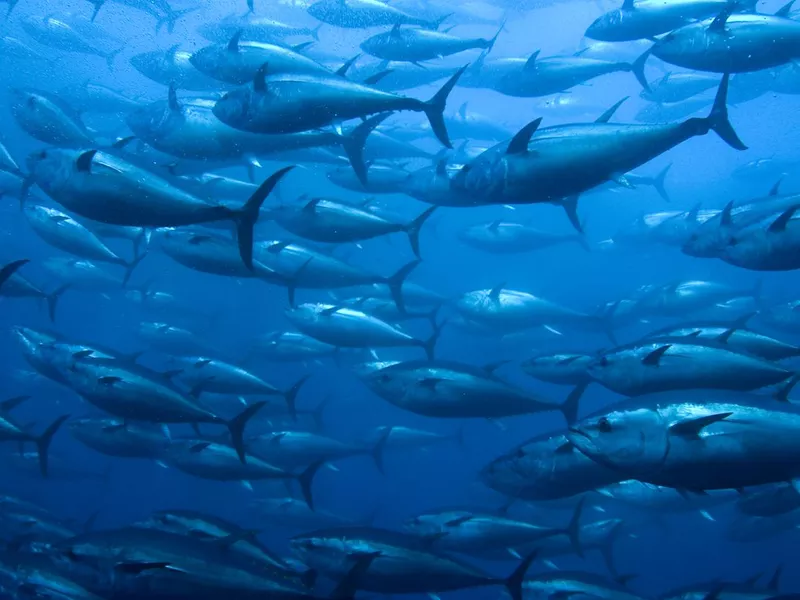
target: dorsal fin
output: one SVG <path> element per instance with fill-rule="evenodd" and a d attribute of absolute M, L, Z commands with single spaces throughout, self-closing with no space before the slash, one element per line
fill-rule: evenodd
<path fill-rule="evenodd" d="M 315 41 L 311 40 L 304 42 L 300 43 L 290 46 L 290 49 L 294 52 L 299 53 L 306 49 L 315 44 Z"/>
<path fill-rule="evenodd" d="M 447 165 L 447 158 L 443 158 L 436 163 L 436 174 L 442 176 L 447 176 L 447 171 L 446 169 Z"/>
<path fill-rule="evenodd" d="M 773 575 L 769 581 L 767 585 L 767 590 L 776 594 L 778 594 L 780 590 L 780 580 L 782 573 L 783 569 L 783 565 L 779 565 L 776 569 Z"/>
<path fill-rule="evenodd" d="M 671 434 L 680 435 L 686 437 L 697 437 L 704 428 L 725 419 L 733 414 L 732 412 L 724 412 L 713 414 L 686 420 L 680 421 L 670 426 L 669 429 Z"/>
<path fill-rule="evenodd" d="M 489 298 L 494 301 L 498 301 L 501 293 L 504 287 L 505 283 L 500 283 L 491 289 L 489 293 Z"/>
<path fill-rule="evenodd" d="M 709 26 L 707 30 L 719 33 L 724 33 L 726 25 L 728 19 L 739 5 L 739 2 L 729 2 L 715 18 Z"/>
<path fill-rule="evenodd" d="M 498 230 L 501 223 L 501 219 L 500 221 L 499 219 L 492 222 L 487 229 L 491 231 L 496 231 Z"/>
<path fill-rule="evenodd" d="M 726 226 L 730 226 L 732 223 L 732 217 L 733 201 L 730 201 L 724 208 L 721 214 L 721 225 Z"/>
<path fill-rule="evenodd" d="M 701 209 L 701 205 L 702 204 L 698 203 L 688 212 L 685 218 L 686 222 L 695 223 L 697 220 Z"/>
<path fill-rule="evenodd" d="M 459 108 L 457 112 L 457 113 L 462 119 L 466 119 L 467 113 L 467 108 L 468 102 L 464 102 Z"/>
<path fill-rule="evenodd" d="M 651 352 L 642 360 L 642 364 L 649 366 L 659 366 L 660 361 L 661 357 L 672 347 L 671 343 L 666 345 L 662 346 Z"/>
<path fill-rule="evenodd" d="M 603 113 L 596 119 L 595 123 L 608 123 L 613 116 L 620 107 L 629 97 L 628 95 L 617 102 L 608 109 Z"/>
<path fill-rule="evenodd" d="M 239 44 L 242 34 L 242 29 L 238 29 L 233 35 L 228 43 L 227 48 L 228 52 L 239 53 Z"/>
<path fill-rule="evenodd" d="M 499 360 L 485 365 L 484 364 L 483 368 L 486 373 L 490 375 L 494 375 L 494 372 L 501 367 L 511 362 L 507 360 Z"/>
<path fill-rule="evenodd" d="M 315 214 L 317 204 L 320 202 L 321 198 L 312 198 L 302 209 L 303 213 Z"/>
<path fill-rule="evenodd" d="M 778 179 L 771 189 L 768 195 L 770 197 L 775 197 L 779 195 L 780 191 L 780 187 L 783 181 L 783 177 L 780 177 L 782 178 Z"/>
<path fill-rule="evenodd" d="M 542 120 L 541 116 L 528 124 L 518 131 L 509 144 L 506 151 L 506 154 L 522 154 L 528 152 L 528 145 L 532 137 L 540 125 Z"/>
<path fill-rule="evenodd" d="M 176 44 L 171 47 L 167 50 L 165 54 L 165 58 L 171 61 L 173 61 L 178 50 L 180 46 L 180 44 Z"/>
<path fill-rule="evenodd" d="M 363 83 L 369 85 L 374 85 L 380 82 L 384 78 L 393 72 L 393 69 L 385 69 L 374 74 L 364 79 Z"/>
<path fill-rule="evenodd" d="M 341 77 L 345 77 L 347 72 L 354 63 L 360 58 L 361 54 L 357 54 L 346 61 L 344 63 L 335 73 Z"/>
<path fill-rule="evenodd" d="M 176 88 L 174 82 L 169 84 L 168 97 L 168 103 L 170 111 L 181 112 L 181 107 L 179 102 L 177 98 Z"/>
<path fill-rule="evenodd" d="M 265 62 L 258 70 L 255 75 L 253 85 L 254 91 L 261 93 L 265 93 L 267 90 L 266 78 L 268 70 L 268 62 Z"/>
<path fill-rule="evenodd" d="M 536 62 L 539 56 L 541 50 L 536 50 L 530 55 L 525 64 L 524 69 L 534 69 L 536 66 Z"/>
<path fill-rule="evenodd" d="M 796 205 L 791 207 L 785 211 L 769 226 L 768 231 L 771 233 L 779 233 L 785 231 L 788 224 L 800 206 Z"/>
<path fill-rule="evenodd" d="M 795 0 L 791 0 L 779 9 L 775 14 L 775 16 L 786 18 L 788 18 L 792 9 Z"/>
<path fill-rule="evenodd" d="M 634 0 L 624 0 L 622 5 L 621 10 L 626 11 L 630 11 L 634 10 L 635 6 L 634 5 Z"/>
<path fill-rule="evenodd" d="M 79 155 L 76 160 L 76 169 L 80 172 L 84 172 L 91 173 L 91 165 L 92 161 L 98 150 L 89 150 Z"/>
<path fill-rule="evenodd" d="M 394 25 L 390 31 L 390 35 L 394 36 L 399 35 L 400 31 L 400 26 L 402 26 L 398 23 Z"/>

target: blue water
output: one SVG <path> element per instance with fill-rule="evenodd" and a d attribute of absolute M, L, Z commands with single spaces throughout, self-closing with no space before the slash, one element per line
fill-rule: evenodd
<path fill-rule="evenodd" d="M 758 275 L 712 260 L 698 260 L 659 245 L 602 250 L 599 244 L 646 212 L 723 207 L 727 202 L 766 194 L 775 177 L 732 178 L 733 169 L 758 158 L 800 159 L 797 149 L 800 132 L 796 98 L 768 92 L 756 100 L 730 107 L 731 121 L 750 150 L 738 154 L 712 134 L 691 140 L 636 170 L 652 176 L 671 163 L 666 186 L 673 202 L 666 204 L 651 187 L 595 193 L 582 199 L 579 208 L 593 252 L 569 243 L 529 253 L 503 256 L 484 253 L 459 243 L 457 233 L 467 226 L 499 219 L 531 222 L 544 231 L 572 233 L 561 209 L 547 205 L 439 209 L 421 232 L 422 262 L 410 280 L 450 298 L 503 284 L 588 313 L 599 305 L 630 296 L 641 285 L 693 279 L 714 281 L 745 289 L 764 279 L 764 296 L 771 303 L 797 299 L 797 276 L 793 272 Z M 325 433 L 342 440 L 356 440 L 375 427 L 390 424 L 449 434 L 464 426 L 465 446 L 442 442 L 420 451 L 387 451 L 385 476 L 378 473 L 368 456 L 337 461 L 335 470 L 323 469 L 313 484 L 317 508 L 360 520 L 374 513 L 376 526 L 395 528 L 418 512 L 448 505 L 500 506 L 504 499 L 481 484 L 476 473 L 490 460 L 536 434 L 563 429 L 562 415 L 549 413 L 503 419 L 499 423 L 426 418 L 397 409 L 368 391 L 352 373 L 328 360 L 270 364 L 258 358 L 247 366 L 282 390 L 304 375 L 312 375 L 297 400 L 300 409 L 312 409 L 330 395 L 324 416 Z M 55 438 L 50 479 L 0 466 L 3 493 L 28 499 L 64 518 L 81 522 L 98 510 L 97 528 L 120 527 L 159 509 L 190 508 L 216 514 L 261 532 L 261 540 L 277 552 L 289 552 L 285 541 L 297 531 L 261 526 L 250 502 L 286 492 L 282 483 L 254 482 L 254 492 L 232 483 L 203 481 L 149 461 L 113 459 L 96 454 L 72 439 L 65 427 Z M 785 565 L 782 590 L 796 589 L 796 530 L 759 543 L 737 544 L 725 540 L 726 527 L 735 514 L 730 506 L 713 509 L 714 523 L 694 512 L 647 523 L 623 536 L 616 549 L 618 571 L 637 575 L 630 588 L 645 597 L 682 585 L 713 580 L 735 581 Z M 56 330 L 69 339 L 89 340 L 129 352 L 149 350 L 136 334 L 139 322 L 168 320 L 126 300 L 124 289 L 103 294 L 68 291 L 60 302 L 55 324 L 50 323 L 43 301 L 3 298 L 0 313 L 3 396 L 31 395 L 15 416 L 39 432 L 57 415 L 99 415 L 99 411 L 56 383 L 31 374 L 10 331 L 16 325 Z M 8 106 L 10 89 L 29 87 L 52 91 L 90 79 L 149 102 L 166 98 L 166 87 L 143 78 L 127 61 L 136 53 L 174 46 L 190 52 L 207 44 L 195 31 L 198 26 L 247 9 L 239 0 L 208 3 L 178 21 L 173 33 L 155 30 L 153 17 L 111 1 L 101 9 L 96 23 L 125 43 L 110 72 L 102 59 L 31 45 L 56 60 L 51 64 L 4 59 L 0 110 Z M 168 323 L 201 333 L 226 359 L 241 361 L 255 335 L 291 328 L 285 317 L 286 289 L 251 280 L 233 280 L 191 271 L 153 250 L 133 275 L 132 286 L 148 282 L 214 318 L 172 317 Z M 534 332 L 520 341 L 472 335 L 446 326 L 436 356 L 477 365 L 508 359 L 501 378 L 560 402 L 570 389 L 538 382 L 522 374 L 515 364 L 536 352 L 565 349 L 596 350 L 610 346 L 605 335 L 565 331 L 562 335 Z M 577 51 L 585 29 L 609 2 L 556 3 L 512 12 L 491 56 L 527 56 L 539 48 L 544 56 Z M 18 207 L 17 198 L 2 199 L 2 252 L 5 259 L 30 258 L 24 274 L 47 291 L 59 283 L 45 278 L 40 262 L 61 253 L 33 234 Z M 468 100 L 469 109 L 495 119 L 514 131 L 537 116 L 536 99 L 509 98 L 488 90 L 456 88 L 448 102 L 449 113 Z M 570 90 L 603 110 L 624 96 L 631 96 L 614 120 L 628 123 L 644 104 L 633 76 L 617 72 Z M 349 263 L 387 275 L 413 258 L 403 233 L 363 242 L 347 254 Z M 335 187 L 325 179 L 326 165 L 307 165 L 287 177 L 279 196 L 287 201 L 302 194 L 354 200 L 365 196 Z M 4 35 L 26 39 L 19 20 L 31 16 L 74 14 L 86 19 L 93 12 L 90 3 L 22 0 L 2 26 Z M 344 59 L 354 56 L 368 32 L 323 26 L 318 46 Z M 24 156 L 45 146 L 22 131 L 6 109 L 1 140 L 24 169 Z M 257 1 L 255 13 L 298 26 L 316 26 L 301 3 Z M 410 220 L 426 206 L 403 195 L 380 196 L 378 204 Z M 584 560 L 571 556 L 553 559 L 559 568 L 606 573 L 600 557 L 592 553 Z M 583 415 L 619 397 L 593 385 L 580 402 Z M 463 37 L 492 36 L 496 24 L 457 26 L 453 33 Z M 377 349 L 380 360 L 420 358 L 420 350 Z M 261 239 L 291 239 L 274 224 L 264 223 L 258 229 Z M 663 322 L 642 323 L 625 331 L 622 341 L 631 341 Z M 142 362 L 154 368 L 169 369 L 169 358 L 149 351 Z M 298 290 L 298 302 L 328 301 L 326 291 Z M 403 328 L 416 337 L 427 338 L 430 325 L 415 320 Z M 400 93 L 426 100 L 438 89 L 438 83 Z M 130 242 L 110 239 L 107 245 L 124 256 L 130 256 Z M 784 177 L 783 192 L 800 189 L 797 171 Z M 476 50 L 444 60 L 455 66 L 475 60 Z M 257 182 L 283 164 L 263 159 Z M 489 563 L 486 568 L 505 577 L 514 563 Z M 491 589 L 446 594 L 477 598 L 499 593 Z M 59 476 L 59 462 L 91 475 Z M 230 168 L 219 173 L 245 180 L 245 168 Z M 419 144 L 435 153 L 441 148 L 431 136 Z M 405 114 L 397 122 L 423 122 L 422 114 Z M 113 125 L 114 137 L 127 135 L 124 123 Z M 786 333 L 780 339 L 800 344 L 800 336 Z M 553 116 L 545 125 L 575 120 Z M 185 426 L 172 426 L 174 432 L 189 432 Z M 269 430 L 262 421 L 253 430 Z"/>

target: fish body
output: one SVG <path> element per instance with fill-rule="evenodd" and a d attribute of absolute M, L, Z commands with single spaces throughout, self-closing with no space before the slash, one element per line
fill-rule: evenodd
<path fill-rule="evenodd" d="M 415 62 L 429 60 L 458 53 L 469 49 L 487 49 L 492 47 L 494 40 L 482 38 L 467 39 L 454 36 L 441 32 L 418 28 L 405 28 L 395 25 L 391 31 L 374 35 L 361 43 L 360 48 L 366 53 L 382 60 L 409 62 Z"/>
<path fill-rule="evenodd" d="M 352 29 L 364 29 L 374 27 L 401 25 L 414 25 L 436 29 L 436 22 L 414 16 L 390 4 L 377 0 L 349 0 L 345 3 L 338 0 L 318 0 L 310 5 L 307 10 L 308 14 L 321 22 L 338 27 Z"/>
<path fill-rule="evenodd" d="M 792 371 L 762 359 L 739 353 L 722 345 L 687 340 L 679 337 L 652 341 L 648 340 L 602 353 L 589 364 L 587 371 L 594 380 L 614 391 L 629 396 L 683 389 L 708 389 L 750 391 L 785 381 L 793 375 Z"/>
<path fill-rule="evenodd" d="M 155 50 L 136 54 L 130 58 L 131 65 L 142 75 L 151 80 L 166 86 L 173 85 L 180 89 L 199 91 L 217 91 L 225 88 L 225 84 L 202 73 L 193 66 L 190 61 L 192 53 L 187 51 L 180 51 L 178 44 L 165 51 L 161 50 Z"/>
<path fill-rule="evenodd" d="M 736 489 L 790 480 L 797 476 L 800 447 L 796 442 L 796 432 L 800 422 L 800 413 L 794 405 L 764 397 L 718 390 L 665 392 L 622 402 L 600 411 L 571 427 L 568 437 L 578 450 L 598 463 L 622 475 L 645 482 L 693 491 L 721 489 Z"/>
<path fill-rule="evenodd" d="M 406 361 L 371 372 L 363 379 L 368 387 L 384 399 L 399 407 L 414 413 L 435 417 L 464 418 L 477 417 L 492 418 L 562 409 L 559 405 L 547 401 L 533 394 L 506 384 L 486 370 L 450 361 Z"/>
<path fill-rule="evenodd" d="M 717 17 L 688 24 L 673 31 L 654 44 L 652 54 L 668 63 L 693 70 L 720 73 L 746 73 L 779 66 L 796 59 L 800 54 L 800 23 L 782 16 L 758 14 L 733 14 L 725 18 L 724 12 Z"/>
<path fill-rule="evenodd" d="M 624 478 L 611 468 L 599 464 L 588 458 L 574 447 L 563 434 L 544 434 L 532 439 L 493 460 L 480 471 L 481 481 L 490 488 L 507 495 L 534 501 L 552 500 L 571 497 L 603 486 L 619 482 Z"/>
<path fill-rule="evenodd" d="M 91 135 L 86 128 L 73 108 L 54 95 L 29 89 L 18 89 L 13 92 L 14 100 L 10 108 L 15 119 L 25 132 L 42 142 L 56 146 L 77 148 L 93 146 L 94 142 Z"/>

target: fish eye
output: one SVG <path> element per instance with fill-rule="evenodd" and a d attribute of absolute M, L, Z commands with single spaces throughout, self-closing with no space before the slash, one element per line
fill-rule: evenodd
<path fill-rule="evenodd" d="M 608 433 L 612 431 L 612 425 L 607 417 L 602 417 L 598 420 L 597 427 L 599 431 L 604 433 Z"/>
<path fill-rule="evenodd" d="M 600 358 L 599 362 L 600 366 L 605 367 L 609 365 L 609 361 L 607 357 L 605 356 L 604 356 Z"/>
<path fill-rule="evenodd" d="M 39 153 L 39 158 L 42 159 L 46 159 L 48 156 L 48 154 L 46 150 L 44 150 Z"/>

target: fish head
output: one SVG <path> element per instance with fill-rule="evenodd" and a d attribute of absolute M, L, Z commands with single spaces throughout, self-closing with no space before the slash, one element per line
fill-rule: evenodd
<path fill-rule="evenodd" d="M 505 188 L 508 171 L 508 164 L 507 155 L 495 147 L 485 152 L 461 167 L 450 179 L 450 186 L 452 190 L 480 198 L 489 199 L 493 197 L 502 195 Z"/>
<path fill-rule="evenodd" d="M 324 0 L 317 1 L 309 5 L 307 9 L 307 13 L 314 18 L 318 20 L 323 21 L 328 18 L 334 15 L 332 15 L 335 3 Z"/>
<path fill-rule="evenodd" d="M 615 536 L 617 532 L 622 526 L 625 521 L 623 519 L 613 518 L 593 522 L 583 526 L 581 529 L 581 535 L 582 539 L 601 540 L 606 540 Z"/>
<path fill-rule="evenodd" d="M 141 53 L 130 57 L 130 63 L 137 71 L 146 76 L 148 76 L 155 71 L 154 66 L 161 58 L 162 53 L 152 51 Z"/>
<path fill-rule="evenodd" d="M 663 465 L 670 447 L 669 427 L 660 412 L 651 408 L 632 406 L 589 417 L 570 427 L 567 438 L 581 453 L 599 464 L 618 471 L 627 478 L 632 478 L 656 471 Z"/>
<path fill-rule="evenodd" d="M 55 550 L 58 557 L 71 565 L 82 566 L 95 565 L 105 560 L 113 559 L 113 555 L 107 545 L 91 538 L 86 539 L 82 536 L 78 536 L 63 541 L 55 546 Z"/>
<path fill-rule="evenodd" d="M 607 12 L 596 19 L 587 29 L 584 35 L 590 39 L 614 41 L 614 33 L 624 19 L 624 12 L 618 9 Z"/>
<path fill-rule="evenodd" d="M 45 107 L 45 99 L 39 94 L 33 91 L 19 88 L 15 88 L 11 90 L 12 103 L 11 101 L 11 110 L 17 120 L 26 121 L 34 119 L 37 115 Z"/>
<path fill-rule="evenodd" d="M 699 29 L 690 25 L 668 33 L 656 41 L 652 48 L 652 54 L 664 61 L 671 64 L 678 64 L 695 45 L 703 42 L 706 34 L 706 27 Z"/>
<path fill-rule="evenodd" d="M 49 193 L 67 184 L 73 175 L 75 167 L 75 161 L 77 154 L 73 151 L 50 148 L 27 155 L 26 164 L 29 176 L 40 188 Z"/>
<path fill-rule="evenodd" d="M 360 49 L 367 54 L 377 57 L 376 52 L 380 52 L 381 48 L 385 45 L 386 34 L 380 34 L 369 38 L 360 44 Z"/>
<path fill-rule="evenodd" d="M 401 373 L 396 373 L 391 370 L 384 368 L 380 368 L 360 376 L 365 385 L 380 397 L 397 398 L 403 398 L 411 388 L 411 382 Z"/>
<path fill-rule="evenodd" d="M 427 536 L 450 530 L 457 526 L 453 522 L 470 514 L 463 511 L 449 511 L 439 514 L 419 515 L 406 520 L 403 524 L 403 529 L 412 534 L 423 536 Z"/>
<path fill-rule="evenodd" d="M 687 255 L 699 258 L 715 258 L 721 256 L 734 239 L 734 228 L 723 226 L 722 225 L 712 228 L 701 228 L 691 233 L 685 242 L 682 247 L 682 252 Z"/>
<path fill-rule="evenodd" d="M 284 313 L 290 323 L 296 326 L 306 323 L 311 323 L 315 321 L 315 314 L 312 308 L 307 305 L 298 305 L 300 306 L 285 308 Z"/>
<path fill-rule="evenodd" d="M 196 51 L 190 56 L 189 61 L 196 69 L 204 74 L 212 77 L 217 73 L 219 73 L 222 67 L 229 62 L 231 54 L 237 54 L 229 51 L 227 47 L 215 46 L 207 46 Z"/>
<path fill-rule="evenodd" d="M 346 539 L 330 536 L 321 536 L 307 535 L 294 538 L 290 540 L 290 549 L 297 559 L 306 565 L 318 564 L 321 559 L 335 560 L 347 555 L 348 552 Z"/>
<path fill-rule="evenodd" d="M 140 107 L 130 112 L 126 118 L 126 123 L 136 137 L 146 141 L 163 136 L 169 133 L 170 119 L 174 111 L 170 110 L 168 105 L 163 102 L 155 102 L 148 105 Z"/>
<path fill-rule="evenodd" d="M 215 104 L 212 111 L 214 115 L 222 122 L 232 127 L 236 127 L 246 122 L 250 119 L 251 108 L 253 105 L 253 96 L 257 93 L 249 88 L 241 88 L 229 92 L 223 95 Z"/>
<path fill-rule="evenodd" d="M 589 377 L 602 384 L 621 381 L 627 381 L 631 379 L 631 374 L 637 372 L 641 366 L 642 360 L 648 353 L 658 348 L 658 345 L 653 344 L 652 348 L 643 346 L 631 349 L 623 349 L 618 351 L 612 350 L 600 353 L 586 364 L 586 372 Z"/>
<path fill-rule="evenodd" d="M 35 352 L 39 346 L 53 344 L 58 340 L 53 336 L 25 327 L 16 326 L 11 329 L 13 333 L 25 352 Z"/>

